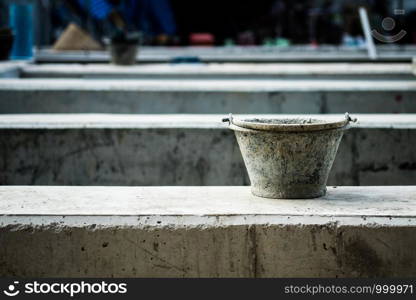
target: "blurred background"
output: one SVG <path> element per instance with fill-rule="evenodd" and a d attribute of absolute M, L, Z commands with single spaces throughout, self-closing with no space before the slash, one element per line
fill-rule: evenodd
<path fill-rule="evenodd" d="M 216 46 L 230 46 L 237 45 L 246 46 L 261 45 L 282 47 L 290 45 L 328 45 L 363 46 L 364 40 L 357 7 L 365 7 L 368 11 L 371 27 L 383 34 L 392 34 L 404 29 L 407 33 L 397 44 L 414 44 L 416 40 L 416 1 L 410 0 L 266 0 L 259 1 L 239 0 L 218 1 L 144 0 L 57 0 L 20 1 L 0 0 L 0 27 L 7 27 L 16 20 L 10 20 L 12 11 L 9 6 L 15 4 L 33 3 L 34 43 L 39 47 L 46 47 L 54 45 L 71 23 L 76 24 L 101 45 L 105 45 L 105 39 L 114 37 L 121 32 L 139 32 L 141 45 L 164 46 L 186 46 L 193 45 Z M 383 26 L 382 20 L 388 17 L 395 18 L 394 28 Z"/>

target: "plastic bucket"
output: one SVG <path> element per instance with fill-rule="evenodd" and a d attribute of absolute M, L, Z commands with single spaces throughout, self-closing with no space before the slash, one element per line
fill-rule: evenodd
<path fill-rule="evenodd" d="M 136 58 L 138 51 L 138 46 L 137 44 L 127 43 L 112 43 L 110 46 L 111 61 L 113 64 L 120 65 L 134 65 L 136 62 Z"/>
<path fill-rule="evenodd" d="M 234 131 L 246 166 L 251 183 L 251 190 L 254 195 L 269 198 L 294 199 L 315 198 L 325 195 L 327 180 L 344 132 L 352 120 L 347 112 L 346 116 L 311 118 L 306 117 L 290 118 L 249 118 L 241 119 L 235 118 L 231 115 L 222 121 L 229 123 L 229 128 Z"/>

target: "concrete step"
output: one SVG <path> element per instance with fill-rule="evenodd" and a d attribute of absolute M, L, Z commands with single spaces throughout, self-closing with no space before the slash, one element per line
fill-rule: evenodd
<path fill-rule="evenodd" d="M 99 115 L 81 114 L 77 115 L 45 114 L 35 115 L 0 115 L 0 184 L 7 185 L 248 185 L 249 183 L 244 164 L 233 132 L 225 128 L 221 121 L 223 115 Z M 360 122 L 344 135 L 329 180 L 329 185 L 416 185 L 416 152 L 411 145 L 416 144 L 416 114 L 402 114 L 400 115 L 356 115 Z"/>
<path fill-rule="evenodd" d="M 350 80 L 125 80 L 43 79 L 0 79 L 0 113 L 197 113 L 344 113 L 348 111 L 352 113 L 416 113 L 416 81 Z"/>
<path fill-rule="evenodd" d="M 329 188 L 326 197 L 309 200 L 276 200 L 253 197 L 248 187 L 24 187 L 2 187 L 0 189 L 0 276 L 17 277 L 386 277 L 415 277 L 416 271 L 416 187 L 347 187 Z"/>
<path fill-rule="evenodd" d="M 127 68 L 108 64 L 29 64 L 21 68 L 21 77 L 28 78 L 83 78 L 87 79 L 108 78 L 149 79 L 270 79 L 357 79 L 415 80 L 411 64 L 371 64 L 331 63 L 265 64 L 238 64 L 226 63 L 224 64 L 151 64 L 131 66 Z"/>

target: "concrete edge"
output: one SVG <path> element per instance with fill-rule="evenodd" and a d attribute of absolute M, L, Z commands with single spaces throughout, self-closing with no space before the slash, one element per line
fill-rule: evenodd
<path fill-rule="evenodd" d="M 228 127 L 220 121 L 227 115 L 223 114 L 178 114 L 177 115 L 167 114 L 135 115 L 131 114 L 5 114 L 0 116 L 0 129 L 108 129 L 165 129 L 169 128 L 174 129 L 224 129 Z M 416 114 L 350 114 L 358 119 L 358 123 L 351 124 L 352 128 L 369 128 L 380 129 L 384 128 L 397 129 L 416 129 Z M 306 115 L 295 114 L 291 115 L 285 114 L 272 114 L 268 115 L 260 114 L 254 115 L 238 115 L 239 117 L 248 118 L 255 116 L 258 117 L 299 117 Z M 343 114 L 306 114 L 314 118 L 339 118 Z"/>
<path fill-rule="evenodd" d="M 30 65 L 31 61 L 3 61 L 5 62 L 0 62 L 0 79 L 12 79 L 19 78 L 21 74 L 24 67 Z"/>
<path fill-rule="evenodd" d="M 300 226 L 314 225 L 339 226 L 392 227 L 403 227 L 416 226 L 416 216 L 391 217 L 387 216 L 312 216 L 304 215 L 300 216 L 292 215 L 247 215 L 231 216 L 233 215 L 198 216 L 180 215 L 182 216 L 167 215 L 113 216 L 104 216 L 84 215 L 80 216 L 72 215 L 49 215 L 45 216 L 41 215 L 37 216 L 17 215 L 0 215 L 0 227 L 10 227 L 19 228 L 23 226 L 40 227 L 49 227 L 51 226 L 57 230 L 67 227 L 87 227 L 92 231 L 97 229 L 113 227 L 158 228 L 174 227 L 179 228 L 197 227 L 198 228 L 240 226 L 244 225 L 281 226 L 289 226 L 287 225 Z"/>
<path fill-rule="evenodd" d="M 22 77 L 36 75 L 47 75 L 60 77 L 65 75 L 82 77 L 83 76 L 118 75 L 155 75 L 160 76 L 175 75 L 179 76 L 188 75 L 207 75 L 218 76 L 225 75 L 230 76 L 243 75 L 247 76 L 272 75 L 307 75 L 311 76 L 320 75 L 412 75 L 412 64 L 370 64 L 358 63 L 354 64 L 344 63 L 289 64 L 278 63 L 262 64 L 245 64 L 227 63 L 223 64 L 215 63 L 210 64 L 166 64 L 136 65 L 126 68 L 108 64 L 50 64 L 46 65 L 38 64 L 28 64 L 21 67 Z"/>
<path fill-rule="evenodd" d="M 158 92 L 163 93 L 182 92 L 231 93 L 240 92 L 244 93 L 249 92 L 253 93 L 278 92 L 344 92 L 348 91 L 357 93 L 362 92 L 412 92 L 416 91 L 416 80 L 405 80 L 401 81 L 395 80 L 308 80 L 286 80 L 282 79 L 276 80 L 217 80 L 205 79 L 185 80 L 163 79 L 158 80 L 152 79 L 132 79 L 128 80 L 118 79 L 62 79 L 8 79 L 0 80 L 0 91 L 17 91 L 21 92 L 26 91 L 67 91 L 76 92 L 80 91 L 89 92 Z"/>

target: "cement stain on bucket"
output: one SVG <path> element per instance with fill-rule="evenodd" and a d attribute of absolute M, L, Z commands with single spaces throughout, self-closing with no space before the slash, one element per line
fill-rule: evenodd
<path fill-rule="evenodd" d="M 349 122 L 356 122 L 346 113 L 344 117 L 333 117 L 323 116 L 318 119 L 305 117 L 299 118 L 251 118 L 241 119 L 235 118 L 230 114 L 228 118 L 223 119 L 223 122 L 228 122 L 230 129 L 234 131 L 251 181 L 251 190 L 254 195 L 267 198 L 296 199 L 314 198 L 323 196 L 326 192 L 326 183 L 345 129 L 349 129 Z"/>

